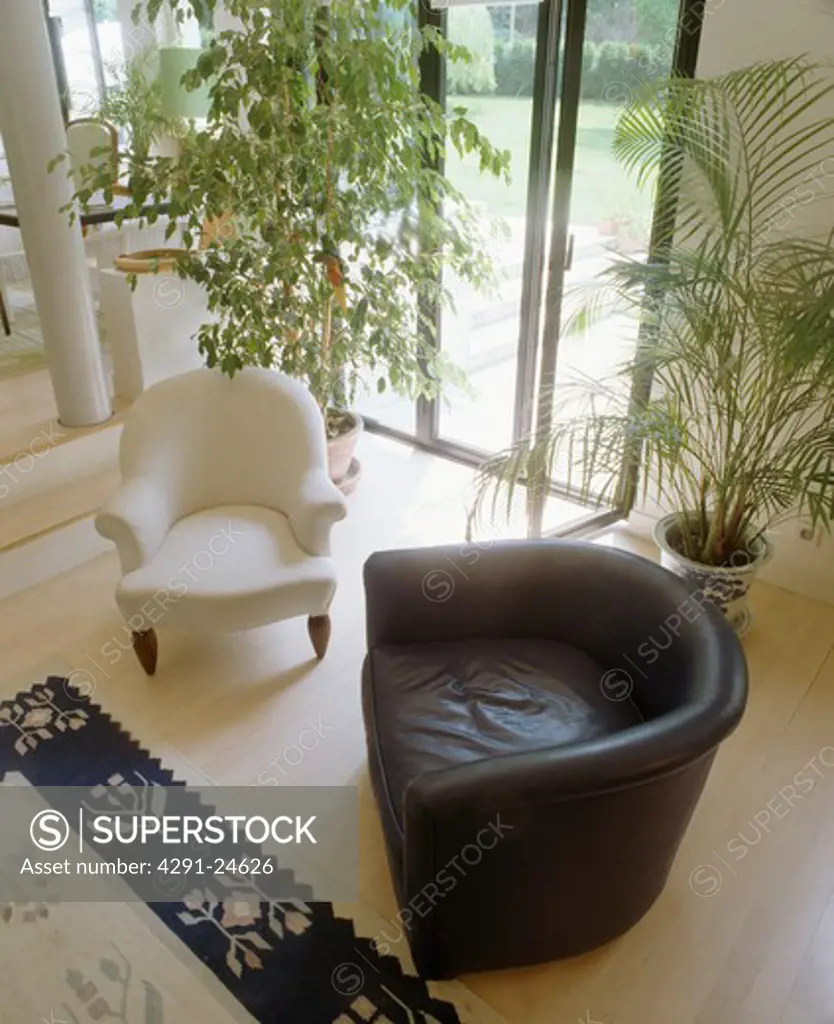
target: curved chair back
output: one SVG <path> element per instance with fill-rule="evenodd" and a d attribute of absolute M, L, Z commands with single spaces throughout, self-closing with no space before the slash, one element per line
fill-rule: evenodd
<path fill-rule="evenodd" d="M 112 183 L 116 185 L 118 174 L 118 133 L 116 128 L 107 122 L 94 118 L 81 118 L 69 122 L 66 127 L 67 144 L 74 187 L 77 190 L 85 186 L 85 167 L 110 168 L 112 172 Z"/>
<path fill-rule="evenodd" d="M 147 476 L 159 482 L 172 497 L 176 518 L 207 508 L 237 504 L 258 505 L 286 512 L 296 500 L 305 475 L 312 470 L 326 471 L 327 459 L 324 425 L 320 410 L 305 386 L 276 371 L 249 367 L 229 378 L 217 369 L 198 369 L 164 380 L 145 391 L 134 404 L 127 417 L 120 445 L 120 464 L 123 476 Z"/>

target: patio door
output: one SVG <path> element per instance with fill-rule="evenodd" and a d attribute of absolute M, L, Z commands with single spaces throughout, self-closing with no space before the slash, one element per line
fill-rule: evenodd
<path fill-rule="evenodd" d="M 483 0 L 415 0 L 418 24 L 432 24 L 454 42 L 467 46 L 474 58 L 470 64 L 446 65 L 436 53 L 425 53 L 421 66 L 421 89 L 448 110 L 461 106 L 495 146 L 511 153 L 511 184 L 480 173 L 475 155 L 462 159 L 449 147 L 442 169 L 469 202 L 496 220 L 490 242 L 497 285 L 487 293 L 444 274 L 444 284 L 454 296 L 455 310 L 434 310 L 436 342 L 472 382 L 472 394 L 450 389 L 439 401 L 413 403 L 390 393 L 367 395 L 360 405 L 360 413 L 388 432 L 408 436 L 437 451 L 472 463 L 510 444 L 517 435 L 516 390 L 522 390 L 532 401 L 536 354 L 526 310 L 540 303 L 545 248 L 549 182 L 552 170 L 560 21 L 564 0 L 514 0 L 488 4 Z"/>
<path fill-rule="evenodd" d="M 624 402 L 639 400 L 651 385 L 650 379 L 633 380 L 619 372 L 632 361 L 646 326 L 613 310 L 598 311 L 592 326 L 582 333 L 565 329 L 573 311 L 614 258 L 661 262 L 674 214 L 675 175 L 637 185 L 612 156 L 615 129 L 620 113 L 647 84 L 669 78 L 673 74 L 693 75 L 695 68 L 704 6 L 697 0 L 566 0 L 558 126 L 555 153 L 548 268 L 544 290 L 536 395 L 524 425 L 528 433 L 546 432 L 556 412 L 569 416 L 580 408 L 577 396 L 587 392 L 588 385 L 604 384 L 599 401 Z M 630 511 L 633 485 L 639 466 L 639 452 L 622 465 L 615 506 L 594 518 L 615 520 Z M 540 496 L 531 511 L 530 533 L 535 536 L 548 529 L 547 502 Z M 554 493 L 564 492 L 568 479 L 567 458 L 554 465 L 550 485 Z M 575 462 L 583 457 L 581 449 L 571 456 Z"/>
<path fill-rule="evenodd" d="M 511 152 L 511 184 L 480 173 L 475 156 L 462 160 L 453 151 L 447 154 L 445 173 L 468 200 L 496 221 L 489 241 L 496 279 L 494 287 L 481 293 L 454 279 L 444 281 L 454 297 L 455 309 L 445 309 L 439 317 L 438 331 L 444 351 L 465 371 L 474 391 L 471 395 L 450 393 L 438 405 L 433 426 L 438 437 L 449 444 L 490 452 L 504 448 L 518 436 L 517 396 L 529 403 L 535 374 L 535 341 L 531 334 L 530 306 L 537 303 L 545 252 L 548 195 L 552 169 L 558 67 L 557 58 L 563 0 L 490 4 L 450 2 L 446 18 L 446 34 L 454 42 L 466 45 L 474 55 L 473 63 L 446 69 L 445 100 L 447 108 L 465 106 L 468 114 L 495 146 Z"/>
<path fill-rule="evenodd" d="M 362 411 L 390 433 L 412 437 L 425 448 L 474 464 L 550 421 L 554 396 L 578 375 L 604 376 L 627 356 L 631 340 L 613 319 L 600 326 L 598 340 L 590 342 L 565 336 L 565 295 L 574 285 L 592 280 L 617 251 L 645 259 L 652 246 L 654 215 L 651 190 L 638 191 L 613 159 L 612 146 L 617 117 L 627 99 L 648 79 L 693 72 L 704 0 L 521 0 L 499 3 L 468 0 L 419 0 L 419 18 L 469 48 L 475 59 L 463 68 L 445 68 L 437 55 L 427 55 L 422 67 L 423 90 L 450 109 L 461 104 L 494 144 L 511 152 L 513 181 L 510 187 L 478 173 L 477 165 L 447 152 L 444 171 L 468 200 L 503 219 L 505 230 L 496 233 L 493 252 L 498 284 L 482 295 L 454 280 L 443 279 L 455 300 L 455 310 L 435 310 L 437 344 L 467 373 L 474 393 L 450 392 L 437 402 L 419 402 L 416 411 L 406 401 L 376 400 Z M 583 518 L 583 509 L 546 501 L 535 512 L 536 528 L 553 529 Z M 554 495 L 563 481 L 553 480 Z"/>

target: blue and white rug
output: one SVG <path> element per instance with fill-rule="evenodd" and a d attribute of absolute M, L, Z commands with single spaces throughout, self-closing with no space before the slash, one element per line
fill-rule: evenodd
<path fill-rule="evenodd" d="M 379 956 L 370 937 L 379 929 L 355 907 L 341 917 L 332 904 L 299 900 L 260 902 L 238 887 L 207 904 L 184 895 L 182 903 L 135 904 L 106 904 L 0 903 L 0 1024 L 44 1021 L 50 1024 L 115 1021 L 127 1024 L 253 1024 L 500 1024 L 500 1019 L 459 983 L 427 983 L 414 975 L 394 956 Z M 0 782 L 39 788 L 59 786 L 185 785 L 94 703 L 81 697 L 62 678 L 52 677 L 0 705 Z"/>

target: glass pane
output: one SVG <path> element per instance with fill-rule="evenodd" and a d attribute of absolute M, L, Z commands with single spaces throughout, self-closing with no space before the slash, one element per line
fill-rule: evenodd
<path fill-rule="evenodd" d="M 95 0 L 94 11 L 99 48 L 105 84 L 108 90 L 117 87 L 122 79 L 126 60 L 130 60 L 131 53 L 125 54 L 122 30 L 118 14 L 118 0 Z"/>
<path fill-rule="evenodd" d="M 373 419 L 384 425 L 411 435 L 416 432 L 416 406 L 414 401 L 396 393 L 389 388 L 380 394 L 377 388 L 378 374 L 368 371 L 363 375 L 364 389 L 358 394 L 355 404 L 357 411 L 362 415 Z"/>
<path fill-rule="evenodd" d="M 380 366 L 374 369 L 368 368 L 362 373 L 362 387 L 353 404 L 360 414 L 375 420 L 383 425 L 413 436 L 416 432 L 416 402 L 408 397 L 398 394 L 386 385 L 384 368 Z M 413 22 L 413 17 L 403 10 L 386 9 L 383 3 L 383 17 L 390 25 L 393 31 L 405 30 Z M 416 298 L 412 295 L 403 295 L 403 302 L 416 306 Z M 390 227 L 396 230 L 396 221 L 391 221 Z M 382 392 L 378 388 L 381 380 L 384 386 Z"/>
<path fill-rule="evenodd" d="M 95 54 L 85 7 L 83 0 L 50 0 L 49 9 L 52 16 L 61 19 L 61 47 L 65 68 L 68 93 L 69 119 L 92 116 L 98 111 L 100 100 Z"/>
<path fill-rule="evenodd" d="M 511 151 L 512 184 L 481 174 L 473 156 L 462 161 L 454 152 L 447 153 L 447 174 L 457 188 L 472 202 L 504 221 L 504 231 L 496 231 L 493 250 L 498 279 L 496 287 L 482 295 L 456 279 L 445 281 L 455 297 L 456 311 L 445 311 L 441 328 L 443 350 L 466 371 L 473 389 L 472 396 L 449 390 L 440 409 L 440 432 L 443 437 L 484 451 L 495 451 L 512 442 L 528 175 L 538 2 L 452 7 L 448 12 L 449 39 L 467 46 L 474 55 L 473 63 L 447 68 L 447 106 L 467 106 L 471 118 L 496 146 Z"/>
<path fill-rule="evenodd" d="M 570 223 L 573 245 L 572 267 L 565 275 L 565 316 L 587 299 L 592 283 L 617 254 L 641 260 L 646 258 L 653 216 L 653 182 L 638 189 L 633 176 L 626 173 L 615 160 L 612 149 L 615 128 L 620 111 L 647 81 L 663 79 L 671 74 L 679 0 L 588 0 L 588 9 Z M 565 411 L 579 407 L 579 397 L 589 382 L 606 382 L 633 355 L 637 323 L 612 311 L 602 315 L 586 334 L 562 332 L 559 342 L 554 404 Z M 616 385 L 625 397 L 630 381 L 623 376 Z"/>

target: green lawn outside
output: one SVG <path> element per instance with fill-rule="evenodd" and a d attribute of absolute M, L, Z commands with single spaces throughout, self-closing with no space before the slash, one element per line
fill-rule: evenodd
<path fill-rule="evenodd" d="M 641 191 L 616 163 L 610 150 L 619 107 L 596 102 L 584 102 L 580 108 L 571 222 L 576 225 L 596 228 L 602 221 L 620 218 L 649 224 L 652 199 L 648 191 Z M 485 202 L 491 212 L 504 217 L 523 217 L 525 213 L 532 99 L 524 98 L 466 96 L 448 98 L 448 108 L 459 105 L 467 108 L 470 117 L 497 147 L 509 150 L 512 156 L 512 183 L 508 186 L 490 176 L 480 174 L 476 159 L 468 158 L 463 161 L 453 152 L 448 157 L 447 172 L 456 186 L 471 200 Z"/>

